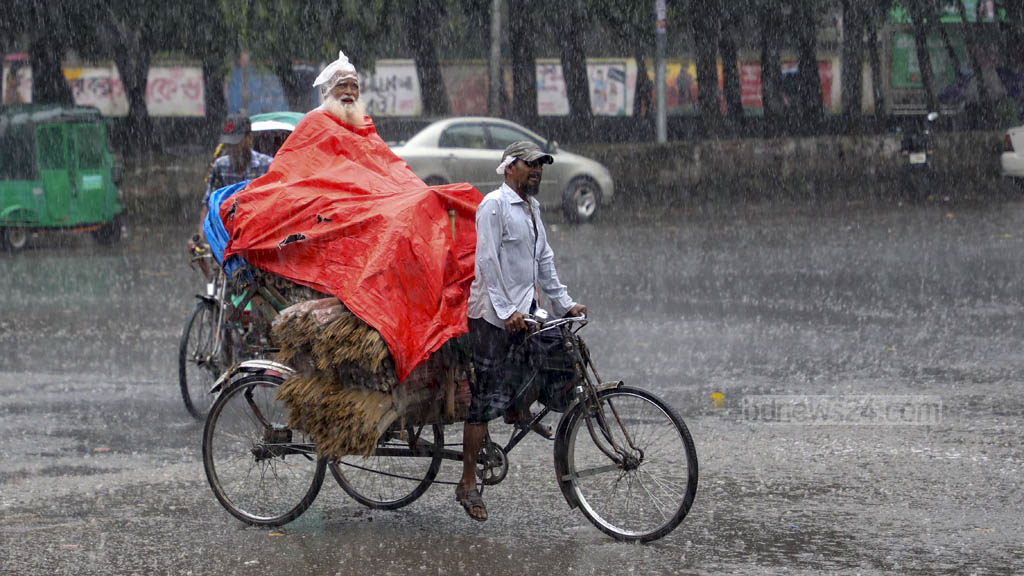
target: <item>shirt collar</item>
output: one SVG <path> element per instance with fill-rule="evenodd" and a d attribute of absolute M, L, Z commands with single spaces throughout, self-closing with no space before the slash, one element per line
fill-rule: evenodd
<path fill-rule="evenodd" d="M 524 202 L 524 199 L 513 189 L 506 183 L 503 183 L 500 189 L 501 189 L 504 195 L 508 201 L 512 204 Z"/>

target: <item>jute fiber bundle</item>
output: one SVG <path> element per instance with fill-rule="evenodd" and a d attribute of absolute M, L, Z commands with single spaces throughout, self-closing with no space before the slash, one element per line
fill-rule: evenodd
<path fill-rule="evenodd" d="M 397 382 L 393 364 L 386 344 L 378 332 L 349 311 L 337 298 L 324 298 L 300 303 L 283 310 L 273 324 L 273 338 L 280 348 L 276 360 L 303 372 L 336 373 L 335 379 L 343 383 L 388 393 Z"/>
<path fill-rule="evenodd" d="M 355 316 L 335 297 L 301 303 L 284 310 L 275 321 L 272 334 L 281 351 L 275 359 L 298 370 L 279 388 L 278 397 L 289 409 L 289 427 L 307 433 L 317 445 L 318 453 L 331 459 L 349 455 L 370 455 L 382 434 L 394 424 L 422 424 L 463 418 L 469 405 L 468 375 L 458 369 L 454 341 L 416 367 L 403 383 L 398 383 L 388 349 L 378 332 Z"/>

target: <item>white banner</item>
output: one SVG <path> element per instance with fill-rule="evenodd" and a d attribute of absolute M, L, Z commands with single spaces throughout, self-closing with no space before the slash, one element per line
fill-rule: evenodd
<path fill-rule="evenodd" d="M 371 116 L 419 116 L 422 111 L 421 92 L 414 60 L 382 60 L 377 62 L 373 75 L 360 75 L 360 98 L 366 109 L 366 113 Z"/>
<path fill-rule="evenodd" d="M 156 117 L 178 116 L 205 117 L 205 95 L 201 67 L 177 66 L 155 66 L 150 68 L 147 81 L 146 99 L 149 115 Z M 112 64 L 104 67 L 65 67 L 64 74 L 72 91 L 76 105 L 97 107 L 104 116 L 126 116 L 128 112 L 128 102 L 116 66 Z"/>

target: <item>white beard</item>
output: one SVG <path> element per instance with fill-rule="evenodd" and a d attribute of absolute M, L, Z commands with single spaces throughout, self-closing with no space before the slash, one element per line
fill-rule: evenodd
<path fill-rule="evenodd" d="M 352 103 L 344 103 L 338 99 L 328 95 L 323 103 L 324 109 L 339 120 L 356 128 L 361 128 L 364 122 L 365 108 L 359 100 Z"/>

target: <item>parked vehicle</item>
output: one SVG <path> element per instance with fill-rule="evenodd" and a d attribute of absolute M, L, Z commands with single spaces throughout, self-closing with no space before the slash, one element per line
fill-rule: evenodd
<path fill-rule="evenodd" d="M 932 137 L 932 126 L 939 116 L 938 112 L 931 112 L 922 118 L 914 118 L 909 126 L 904 129 L 901 141 L 901 152 L 904 162 L 904 179 L 905 187 L 915 199 L 924 199 L 930 195 L 933 187 L 931 172 L 931 164 L 934 151 L 934 143 Z"/>
<path fill-rule="evenodd" d="M 283 302 L 256 281 L 241 287 L 231 283 L 207 244 L 196 235 L 188 244 L 191 265 L 202 273 L 206 290 L 205 294 L 196 294 L 197 302 L 184 327 L 179 342 L 178 364 L 180 389 L 186 409 L 197 419 L 204 419 L 214 398 L 209 391 L 216 378 L 230 366 L 235 359 L 250 359 L 263 357 L 274 350 L 269 346 L 269 334 L 263 333 L 272 318 L 261 317 L 267 309 L 261 306 L 252 307 L 253 301 L 265 301 L 276 310 L 283 308 Z M 273 157 L 305 114 L 294 112 L 273 112 L 255 115 L 250 118 L 254 138 L 253 149 Z M 220 144 L 215 153 L 215 158 L 224 151 Z"/>
<path fill-rule="evenodd" d="M 1011 180 L 1018 186 L 1020 190 L 1024 191 L 1024 125 L 1008 129 L 1004 139 L 1004 150 L 1000 157 L 1001 164 L 1002 176 Z"/>
<path fill-rule="evenodd" d="M 15 251 L 25 248 L 32 232 L 46 230 L 91 231 L 98 242 L 108 244 L 120 240 L 122 207 L 118 200 L 117 182 L 119 175 L 107 143 L 106 124 L 96 108 L 50 105 L 18 105 L 4 108 L 0 113 L 0 248 Z"/>
<path fill-rule="evenodd" d="M 485 194 L 499 187 L 504 178 L 495 172 L 503 151 L 509 144 L 518 141 L 533 141 L 555 158 L 554 164 L 545 167 L 538 199 L 544 207 L 561 207 L 570 221 L 587 221 L 596 217 L 603 205 L 611 201 L 614 191 L 613 181 L 610 172 L 598 162 L 560 149 L 557 144 L 513 122 L 489 117 L 457 117 L 432 123 L 408 140 L 393 147 L 393 151 L 409 164 L 414 173 L 430 185 L 458 182 L 468 182 Z"/>

